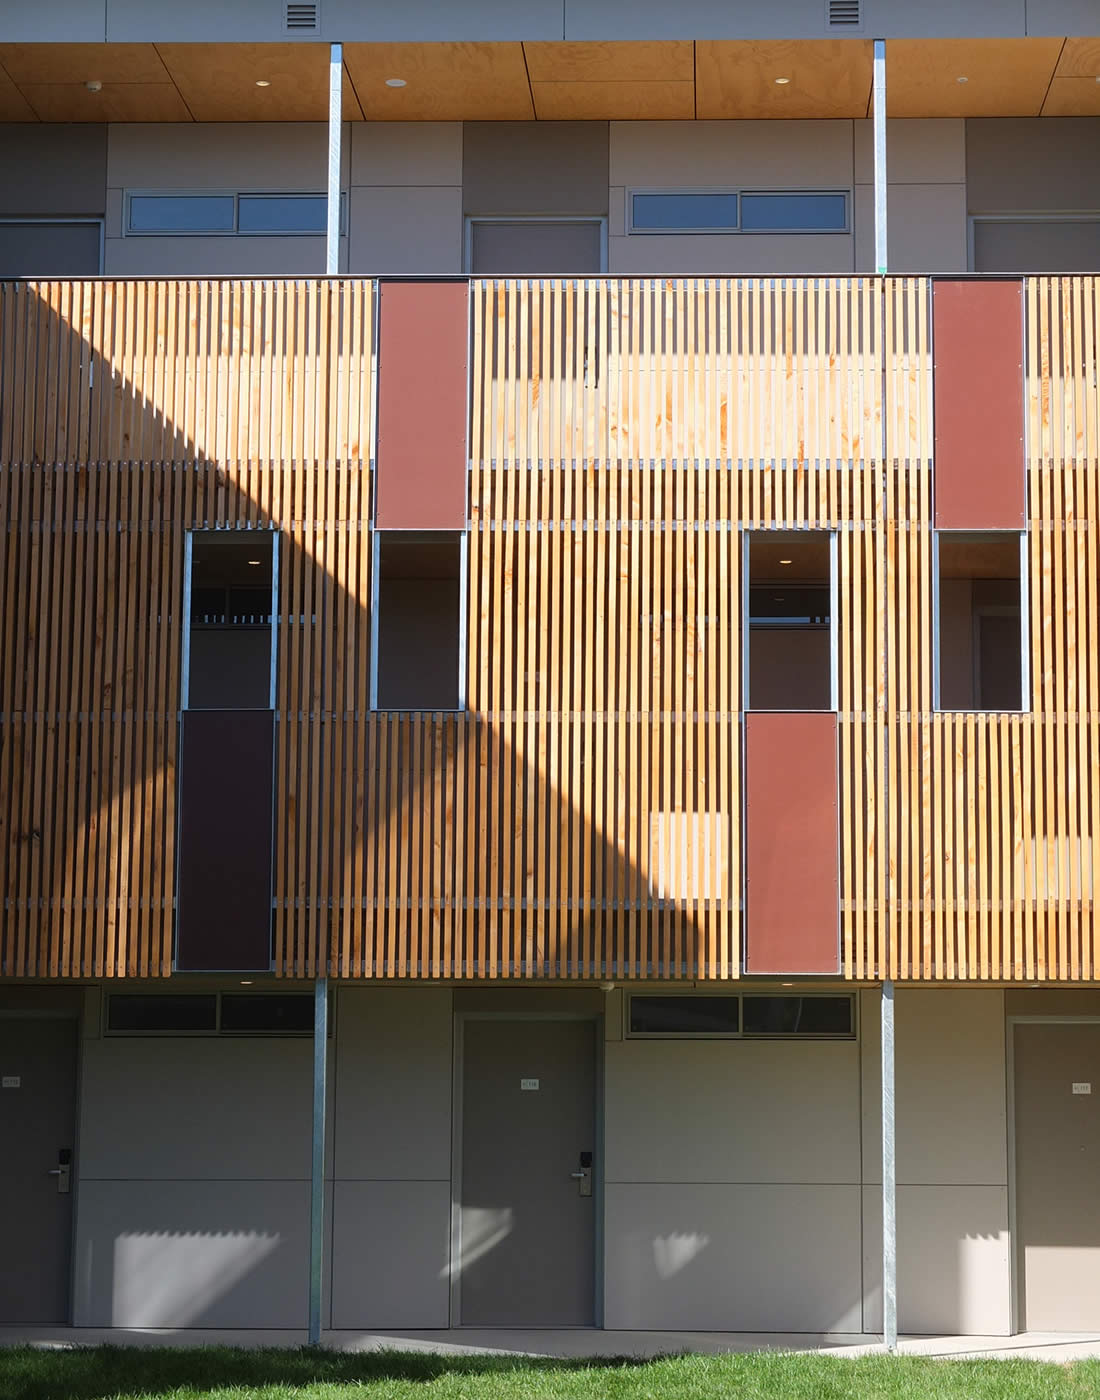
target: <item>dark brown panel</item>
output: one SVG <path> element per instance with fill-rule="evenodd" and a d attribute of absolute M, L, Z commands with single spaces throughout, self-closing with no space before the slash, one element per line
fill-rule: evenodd
<path fill-rule="evenodd" d="M 386 282 L 380 288 L 377 475 L 375 524 L 381 529 L 462 530 L 466 521 L 466 438 L 468 387 L 468 287 L 466 283 Z"/>
<path fill-rule="evenodd" d="M 271 943 L 274 717 L 271 711 L 186 711 L 183 716 L 179 782 L 180 799 L 177 904 L 177 967 L 181 970 L 256 970 L 269 968 Z"/>
<path fill-rule="evenodd" d="M 837 737 L 835 713 L 750 713 L 745 716 L 746 770 L 746 972 L 751 973 L 836 973 L 839 969 L 838 815 Z"/>
<path fill-rule="evenodd" d="M 949 529 L 1023 529 L 1025 517 L 1022 283 L 1014 280 L 981 282 L 944 280 L 933 283 L 935 451 L 934 476 L 936 527 Z"/>

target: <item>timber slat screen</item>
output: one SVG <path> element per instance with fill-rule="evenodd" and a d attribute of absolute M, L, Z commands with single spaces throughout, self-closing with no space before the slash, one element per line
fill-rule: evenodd
<path fill-rule="evenodd" d="M 1033 714 L 940 713 L 933 710 L 932 379 L 929 282 L 903 279 L 475 281 L 471 284 L 471 396 L 464 714 L 371 714 L 369 706 L 373 292 L 370 282 L 23 282 L 0 290 L 0 793 L 3 974 L 18 976 L 164 975 L 170 972 L 184 531 L 239 525 L 281 531 L 278 644 L 274 967 L 292 977 L 321 970 L 348 977 L 735 977 L 740 969 L 742 531 L 805 528 L 837 531 L 841 954 L 846 977 L 1073 980 L 1095 977 L 1092 873 L 1099 860 L 1100 708 L 1098 569 L 1097 279 L 1029 279 L 1025 285 L 1029 585 L 1026 599 Z"/>

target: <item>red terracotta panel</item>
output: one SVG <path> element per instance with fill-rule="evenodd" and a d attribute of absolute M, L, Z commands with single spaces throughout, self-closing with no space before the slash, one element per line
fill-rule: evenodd
<path fill-rule="evenodd" d="M 1016 280 L 974 281 L 937 280 L 933 284 L 935 458 L 934 463 L 935 521 L 937 528 L 979 530 L 1022 529 L 1025 524 L 1023 333 L 1022 281 Z"/>
<path fill-rule="evenodd" d="M 746 937 L 745 970 L 749 973 L 836 974 L 839 970 L 838 772 L 836 715 L 830 712 L 807 713 L 750 713 L 745 716 L 746 774 Z"/>
<path fill-rule="evenodd" d="M 382 282 L 380 292 L 378 367 L 378 415 L 375 524 L 381 529 L 463 530 L 466 523 L 467 405 L 468 399 L 468 284 L 464 282 Z"/>

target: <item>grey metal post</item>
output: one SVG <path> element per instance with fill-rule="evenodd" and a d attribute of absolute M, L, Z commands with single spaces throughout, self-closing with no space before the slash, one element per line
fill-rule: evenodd
<path fill-rule="evenodd" d="M 312 1136 L 309 1301 L 309 1343 L 316 1346 L 321 1340 L 323 1259 L 324 1253 L 326 1103 L 327 1089 L 328 977 L 317 977 L 315 986 L 314 1046 Z"/>
<path fill-rule="evenodd" d="M 892 981 L 883 980 L 881 1000 L 882 1160 L 882 1230 L 883 1250 L 882 1267 L 883 1341 L 887 1352 L 896 1352 L 897 1345 L 896 1236 L 895 1087 L 894 988 Z"/>
<path fill-rule="evenodd" d="M 873 117 L 875 236 L 875 262 L 877 275 L 886 275 L 888 266 L 887 244 L 887 168 L 886 145 L 886 68 L 885 41 L 877 38 L 874 42 L 873 73 Z"/>
<path fill-rule="evenodd" d="M 342 44 L 333 42 L 330 49 L 328 141 L 327 220 L 326 241 L 326 275 L 336 276 L 339 272 L 342 112 Z"/>

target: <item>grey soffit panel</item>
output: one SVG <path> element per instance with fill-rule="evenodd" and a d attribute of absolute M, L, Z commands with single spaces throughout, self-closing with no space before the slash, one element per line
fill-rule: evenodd
<path fill-rule="evenodd" d="M 180 970 L 264 970 L 270 966 L 273 802 L 274 798 L 274 712 L 190 710 L 183 713 L 180 762 L 177 903 L 177 965 Z"/>
<path fill-rule="evenodd" d="M 469 216 L 550 215 L 606 216 L 609 208 L 609 127 L 607 122 L 466 122 L 463 127 L 462 169 L 464 213 Z"/>

